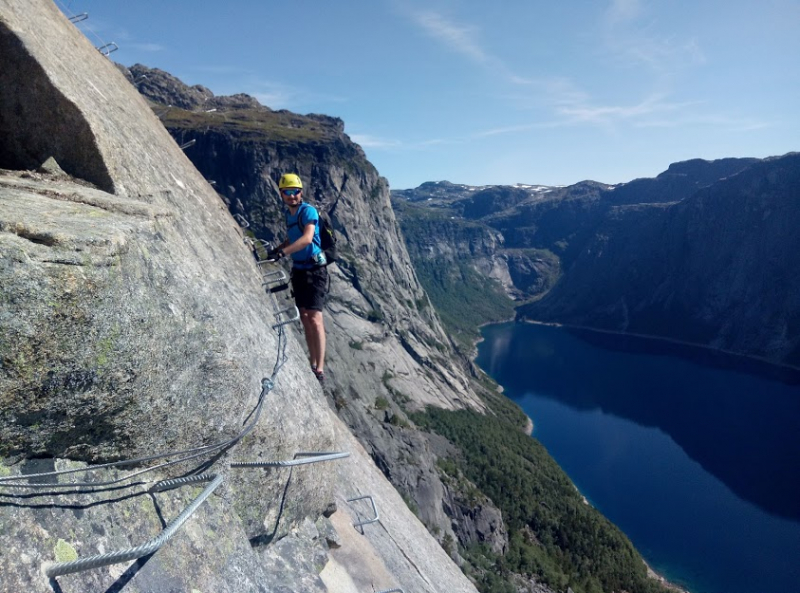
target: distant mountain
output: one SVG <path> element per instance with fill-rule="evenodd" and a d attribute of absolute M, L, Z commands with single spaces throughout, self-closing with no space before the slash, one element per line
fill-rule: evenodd
<path fill-rule="evenodd" d="M 734 175 L 724 177 L 673 203 L 628 205 L 611 208 L 589 235 L 575 260 L 554 289 L 537 302 L 520 309 L 519 316 L 626 332 L 663 336 L 800 366 L 800 237 L 795 230 L 800 227 L 800 154 L 794 153 L 778 158 L 754 161 Z"/>
<path fill-rule="evenodd" d="M 610 200 L 616 204 L 635 204 L 679 201 L 693 194 L 698 190 L 742 171 L 759 160 L 752 158 L 727 158 L 711 161 L 697 159 L 671 164 L 666 171 L 653 178 L 642 178 L 620 185 L 613 190 Z"/>
<path fill-rule="evenodd" d="M 800 365 L 800 299 L 796 229 L 800 180 L 796 175 L 800 155 L 791 153 L 782 157 L 706 160 L 698 159 L 673 164 L 654 179 L 639 179 L 615 186 L 586 181 L 568 187 L 496 186 L 473 188 L 445 182 L 424 184 L 417 189 L 392 194 L 414 264 L 423 267 L 425 260 L 450 252 L 450 260 L 470 261 L 473 269 L 500 281 L 508 294 L 522 301 L 535 301 L 519 306 L 518 317 L 679 339 L 788 364 Z M 455 224 L 494 238 L 481 253 L 463 250 L 452 254 L 457 236 L 417 231 L 433 211 Z M 547 281 L 530 282 L 531 276 L 519 273 L 526 268 Z M 524 259 L 510 257 L 521 250 L 536 250 Z M 402 209 L 401 200 L 414 204 Z"/>

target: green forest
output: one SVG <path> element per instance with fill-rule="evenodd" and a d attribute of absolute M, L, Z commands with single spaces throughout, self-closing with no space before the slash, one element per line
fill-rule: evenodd
<path fill-rule="evenodd" d="M 438 464 L 445 481 L 455 479 L 459 472 L 491 499 L 502 512 L 509 532 L 509 550 L 502 557 L 480 547 L 461 551 L 473 566 L 472 575 L 483 593 L 515 593 L 517 589 L 509 581 L 513 573 L 531 576 L 558 591 L 566 591 L 569 586 L 576 593 L 601 593 L 609 591 L 627 591 L 633 593 L 656 593 L 668 590 L 648 577 L 644 562 L 625 535 L 585 501 L 572 483 L 539 442 L 522 432 L 524 416 L 514 403 L 499 395 L 487 402 L 496 413 L 484 415 L 470 410 L 448 411 L 432 407 L 411 417 L 420 428 L 443 436 L 459 447 L 462 456 Z"/>

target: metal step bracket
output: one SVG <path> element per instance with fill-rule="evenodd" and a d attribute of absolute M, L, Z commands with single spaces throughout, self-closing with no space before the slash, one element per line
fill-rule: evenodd
<path fill-rule="evenodd" d="M 275 284 L 284 284 L 288 281 L 288 277 L 283 269 L 280 269 L 270 272 L 263 273 L 262 276 L 263 281 L 261 286 L 268 287 Z"/>
<path fill-rule="evenodd" d="M 284 314 L 292 314 L 292 317 L 274 324 L 272 326 L 273 329 L 276 329 L 280 327 L 299 320 L 300 316 L 299 309 L 294 305 L 279 311 L 274 314 L 277 319 L 280 319 L 280 316 Z"/>
<path fill-rule="evenodd" d="M 377 509 L 375 503 L 374 499 L 372 495 L 365 495 L 363 496 L 355 497 L 347 500 L 348 503 L 364 499 L 369 499 L 374 514 L 374 518 L 363 521 L 357 522 L 353 524 L 356 528 L 379 521 L 380 517 Z"/>
<path fill-rule="evenodd" d="M 111 53 L 118 50 L 119 48 L 115 42 L 111 42 L 97 48 L 98 51 L 105 56 L 107 56 Z"/>

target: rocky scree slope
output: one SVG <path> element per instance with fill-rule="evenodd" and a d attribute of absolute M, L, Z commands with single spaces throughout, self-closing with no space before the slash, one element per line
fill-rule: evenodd
<path fill-rule="evenodd" d="M 0 223 L 0 476 L 6 485 L 0 489 L 0 591 L 103 590 L 128 591 L 358 591 L 353 580 L 366 579 L 386 589 L 401 583 L 416 591 L 475 590 L 399 498 L 331 410 L 305 363 L 296 333 L 287 333 L 286 357 L 252 432 L 232 447 L 213 448 L 192 459 L 115 482 L 146 465 L 99 467 L 90 473 L 24 477 L 220 443 L 236 437 L 253 416 L 262 389 L 282 351 L 273 313 L 282 304 L 263 291 L 259 270 L 227 208 L 113 64 L 100 54 L 48 0 L 3 2 L 0 13 Z M 166 547 L 132 565 L 121 564 L 47 581 L 42 565 L 135 546 L 157 535 L 204 487 L 200 484 L 154 494 L 145 489 L 153 482 L 200 471 L 224 475 L 225 481 Z M 380 528 L 359 540 L 374 559 L 357 567 L 343 566 L 339 580 L 318 576 L 342 530 L 348 538 L 358 511 L 344 502 L 358 488 L 371 489 L 384 513 Z M 289 470 L 238 470 L 229 468 L 229 461 L 289 459 L 298 451 L 326 451 L 351 450 L 349 460 Z M 45 483 L 43 489 L 9 489 L 7 479 Z M 355 487 L 351 474 L 361 475 L 364 483 Z M 72 483 L 65 491 L 49 482 Z"/>

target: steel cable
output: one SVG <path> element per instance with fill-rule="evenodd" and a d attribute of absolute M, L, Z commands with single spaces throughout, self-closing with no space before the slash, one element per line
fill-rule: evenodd
<path fill-rule="evenodd" d="M 230 439 L 214 444 L 195 447 L 178 451 L 166 452 L 144 457 L 67 470 L 0 477 L 0 488 L 46 489 L 79 488 L 76 492 L 91 492 L 101 488 L 121 483 L 140 475 L 183 462 L 220 450 L 230 448 L 252 431 L 260 418 L 266 396 L 273 389 L 275 379 L 288 358 L 286 354 L 286 336 L 284 326 L 277 327 L 278 339 L 277 354 L 271 377 L 262 379 L 262 389 L 256 405 L 246 418 L 252 419 L 239 434 Z M 82 473 L 103 469 L 138 464 L 179 455 L 181 458 L 132 472 L 116 479 L 100 482 L 73 482 L 65 484 L 51 483 L 30 484 L 14 481 L 21 479 L 37 479 Z"/>
<path fill-rule="evenodd" d="M 223 475 L 205 475 L 205 479 L 214 479 L 203 492 L 175 519 L 155 538 L 144 544 L 136 547 L 108 553 L 83 558 L 72 561 L 45 565 L 45 574 L 50 578 L 136 559 L 146 556 L 155 552 L 175 534 L 185 522 L 195 511 L 214 491 L 223 481 Z M 199 477 L 194 477 L 193 482 L 199 481 Z M 172 480 L 169 482 L 178 482 L 181 480 Z"/>

